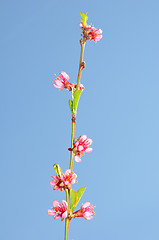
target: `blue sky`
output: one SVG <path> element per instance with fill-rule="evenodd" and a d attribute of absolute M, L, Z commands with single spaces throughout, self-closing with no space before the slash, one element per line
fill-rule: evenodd
<path fill-rule="evenodd" d="M 67 149 L 70 145 L 71 117 L 68 105 L 70 93 L 64 90 L 60 92 L 51 85 L 55 75 L 64 70 L 70 77 L 70 82 L 76 82 L 77 77 L 80 49 L 79 41 L 81 32 L 79 28 L 80 16 L 79 11 L 88 12 L 88 22 L 103 30 L 103 38 L 99 43 L 87 42 L 84 59 L 86 63 L 86 67 L 83 72 L 81 81 L 85 87 L 80 100 L 77 119 L 76 137 L 84 134 L 93 139 L 93 152 L 84 156 L 81 163 L 75 163 L 74 170 L 78 177 L 78 184 L 74 187 L 75 191 L 82 186 L 88 186 L 78 206 L 88 200 L 94 205 L 96 214 L 93 220 L 77 219 L 72 220 L 70 227 L 70 240 L 92 239 L 127 240 L 159 240 L 159 234 L 159 144 L 159 27 L 159 1 L 155 0 L 87 1 L 50 1 L 7 1 L 1 0 L 0 5 L 0 18 L 1 32 L 0 45 L 1 49 L 0 60 L 1 69 L 0 73 L 1 137 L 1 224 L 0 239 L 5 240 L 24 240 L 63 239 L 64 231 L 64 223 L 47 216 L 47 211 L 52 205 L 52 201 L 65 199 L 65 194 L 53 191 L 49 183 L 54 172 L 52 165 L 57 162 L 65 172 L 69 165 L 69 153 Z"/>

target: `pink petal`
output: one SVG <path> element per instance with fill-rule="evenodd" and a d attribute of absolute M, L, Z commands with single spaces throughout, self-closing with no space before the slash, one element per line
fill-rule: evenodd
<path fill-rule="evenodd" d="M 71 182 L 71 184 L 75 184 L 76 182 L 76 180 L 74 178 Z"/>
<path fill-rule="evenodd" d="M 77 174 L 73 173 L 72 176 L 75 180 L 77 178 Z"/>
<path fill-rule="evenodd" d="M 53 206 L 56 207 L 61 207 L 61 205 L 59 201 L 55 200 L 54 202 L 53 200 Z"/>
<path fill-rule="evenodd" d="M 88 148 L 84 151 L 87 153 L 93 152 L 92 151 L 93 149 L 92 148 Z"/>
<path fill-rule="evenodd" d="M 68 204 L 65 200 L 62 200 L 62 203 L 65 209 L 67 208 Z"/>
<path fill-rule="evenodd" d="M 54 219 L 59 219 L 60 217 L 61 216 L 58 215 L 54 216 Z"/>
<path fill-rule="evenodd" d="M 82 142 L 87 139 L 87 136 L 86 135 L 82 135 L 80 138 L 80 139 Z"/>
<path fill-rule="evenodd" d="M 89 144 L 89 147 L 91 145 L 93 141 L 91 140 L 93 139 L 87 139 L 87 144 Z"/>
<path fill-rule="evenodd" d="M 98 36 L 97 36 L 95 40 L 98 41 L 102 38 L 102 35 Z"/>
<path fill-rule="evenodd" d="M 71 173 L 71 169 L 67 169 L 65 172 L 65 175 L 69 175 Z"/>
<path fill-rule="evenodd" d="M 92 26 L 91 25 L 91 30 L 94 30 L 96 28 Z"/>
<path fill-rule="evenodd" d="M 74 145 L 77 147 L 79 144 L 79 142 L 77 140 Z"/>
<path fill-rule="evenodd" d="M 62 214 L 62 218 L 67 218 L 68 214 L 67 210 Z"/>
<path fill-rule="evenodd" d="M 64 86 L 64 85 L 60 80 L 56 79 L 55 81 L 54 79 L 54 84 L 53 84 L 56 88 L 60 88 Z"/>
<path fill-rule="evenodd" d="M 60 177 L 62 181 L 63 180 L 64 182 L 64 178 L 65 178 L 62 174 Z"/>
<path fill-rule="evenodd" d="M 85 202 L 84 205 L 83 203 L 81 207 L 83 208 L 90 207 L 91 206 L 90 202 Z"/>
<path fill-rule="evenodd" d="M 56 183 L 52 181 L 50 181 L 50 184 L 53 188 L 56 184 Z"/>
<path fill-rule="evenodd" d="M 82 151 L 83 150 L 83 146 L 81 144 L 78 148 L 78 151 Z"/>
<path fill-rule="evenodd" d="M 93 214 L 93 212 L 88 212 L 88 211 L 83 214 L 87 217 L 91 217 Z"/>
<path fill-rule="evenodd" d="M 62 75 L 62 78 L 66 81 L 70 80 L 69 79 L 69 77 L 63 70 L 60 75 Z"/>
<path fill-rule="evenodd" d="M 75 161 L 77 162 L 81 162 L 81 159 L 77 156 L 75 156 Z"/>
<path fill-rule="evenodd" d="M 101 29 L 98 30 L 100 35 L 101 34 L 102 34 L 103 31 Z"/>
<path fill-rule="evenodd" d="M 53 216 L 57 215 L 56 214 L 53 210 L 47 210 L 48 215 Z"/>
<path fill-rule="evenodd" d="M 68 185 L 69 183 L 69 181 L 65 181 L 65 185 Z"/>
<path fill-rule="evenodd" d="M 52 85 L 56 88 L 60 88 L 60 87 L 54 84 Z"/>
<path fill-rule="evenodd" d="M 90 220 L 94 217 L 92 216 L 88 216 L 84 214 L 84 218 L 87 220 Z"/>
<path fill-rule="evenodd" d="M 95 212 L 91 210 L 93 209 L 90 210 L 85 212 L 84 214 L 86 214 L 86 216 L 92 216 L 94 213 Z"/>

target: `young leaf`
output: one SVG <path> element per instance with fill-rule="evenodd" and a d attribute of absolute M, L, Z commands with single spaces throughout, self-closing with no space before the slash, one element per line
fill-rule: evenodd
<path fill-rule="evenodd" d="M 74 210 L 77 204 L 76 203 L 76 195 L 77 195 L 75 191 L 71 189 L 70 192 L 70 197 L 71 201 L 70 208 L 72 211 Z"/>
<path fill-rule="evenodd" d="M 53 167 L 55 171 L 59 178 L 61 175 L 61 171 L 62 173 L 60 166 L 58 164 L 54 164 Z"/>
<path fill-rule="evenodd" d="M 75 205 L 77 205 L 83 194 L 86 189 L 86 187 L 81 187 L 76 193 L 77 197 L 76 195 L 76 200 L 77 204 Z"/>
<path fill-rule="evenodd" d="M 73 113 L 73 102 L 70 98 L 69 100 L 69 106 L 72 113 Z"/>
<path fill-rule="evenodd" d="M 76 113 L 79 100 L 82 90 L 83 89 L 79 90 L 76 90 L 73 94 L 73 113 L 75 116 Z"/>
<path fill-rule="evenodd" d="M 73 211 L 76 207 L 84 192 L 86 188 L 87 187 L 84 187 L 80 188 L 76 193 L 75 191 L 71 189 L 70 193 L 71 201 L 70 209 Z"/>
<path fill-rule="evenodd" d="M 87 13 L 85 14 L 81 12 L 80 13 L 82 22 L 85 27 L 87 25 L 86 21 L 87 23 L 88 18 Z"/>

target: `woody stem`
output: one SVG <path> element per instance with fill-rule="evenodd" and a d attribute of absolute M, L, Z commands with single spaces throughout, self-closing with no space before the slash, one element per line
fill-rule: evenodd
<path fill-rule="evenodd" d="M 81 49 L 80 59 L 79 68 L 78 76 L 77 81 L 77 88 L 75 89 L 79 89 L 80 82 L 82 70 L 83 70 L 82 63 L 83 63 L 83 59 L 85 44 L 86 42 L 85 41 L 81 39 L 80 41 Z"/>
<path fill-rule="evenodd" d="M 66 218 L 65 221 L 65 239 L 63 240 L 68 240 L 69 228 L 70 223 L 70 219 L 68 218 Z M 67 188 L 65 191 L 66 191 L 66 200 L 68 204 L 68 209 L 69 207 L 69 196 Z"/>
<path fill-rule="evenodd" d="M 66 218 L 65 225 L 65 236 L 64 240 L 68 240 L 69 231 L 70 219 L 68 218 Z"/>
<path fill-rule="evenodd" d="M 75 133 L 76 117 L 76 113 L 74 114 L 72 114 L 72 126 L 71 143 L 71 149 L 72 149 L 70 157 L 70 164 L 69 168 L 70 168 L 72 172 L 73 170 L 73 166 L 75 154 L 74 154 L 73 150 L 75 138 Z M 77 84 L 76 89 L 78 90 L 80 85 L 80 81 L 83 68 L 83 64 L 82 66 L 83 61 L 84 49 L 85 45 L 85 41 L 81 39 L 80 41 L 81 49 L 80 57 L 79 68 L 77 80 Z M 69 227 L 70 223 L 70 219 L 68 218 L 66 218 L 65 223 L 65 240 L 68 240 Z M 66 190 L 66 200 L 68 204 L 68 208 L 70 208 L 70 190 L 68 190 L 68 193 Z"/>
<path fill-rule="evenodd" d="M 83 60 L 84 51 L 85 45 L 85 41 L 81 39 L 80 41 L 81 49 L 80 59 L 79 66 L 78 76 L 77 80 L 77 84 L 76 89 L 78 90 L 80 85 L 80 81 L 83 68 L 82 66 Z M 72 129 L 71 144 L 71 148 L 72 150 L 74 146 L 75 134 L 75 130 L 76 118 L 76 114 L 72 116 Z M 73 171 L 74 155 L 76 155 L 72 152 L 74 151 L 71 151 L 70 162 L 70 167 L 71 171 Z"/>

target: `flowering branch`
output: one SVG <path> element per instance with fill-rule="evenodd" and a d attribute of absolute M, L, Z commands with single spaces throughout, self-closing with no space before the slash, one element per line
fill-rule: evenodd
<path fill-rule="evenodd" d="M 48 215 L 52 216 L 55 219 L 61 218 L 62 222 L 65 218 L 65 240 L 68 240 L 70 222 L 72 218 L 81 217 L 85 218 L 87 220 L 92 220 L 94 213 L 93 209 L 95 208 L 89 202 L 82 204 L 80 209 L 74 212 L 75 209 L 82 196 L 85 191 L 86 187 L 81 187 L 76 193 L 72 188 L 72 184 L 77 183 L 77 175 L 73 172 L 73 168 L 74 160 L 77 162 L 81 162 L 81 156 L 85 153 L 89 153 L 93 150 L 90 147 L 92 143 L 92 139 L 88 139 L 86 135 L 82 135 L 75 141 L 75 132 L 77 109 L 79 100 L 84 87 L 80 82 L 81 78 L 82 71 L 85 67 L 85 62 L 83 61 L 84 51 L 85 45 L 87 40 L 98 42 L 102 37 L 102 29 L 96 29 L 94 26 L 86 24 L 88 19 L 87 14 L 80 13 L 81 17 L 81 21 L 80 26 L 82 30 L 82 37 L 80 41 L 81 49 L 79 67 L 78 75 L 77 79 L 77 83 L 71 84 L 69 81 L 69 77 L 63 70 L 54 81 L 53 86 L 61 90 L 66 89 L 72 92 L 72 99 L 69 100 L 69 104 L 72 115 L 72 124 L 71 143 L 71 147 L 67 149 L 70 151 L 70 163 L 69 168 L 63 173 L 59 165 L 54 163 L 54 169 L 57 175 L 53 175 L 50 184 L 54 190 L 66 191 L 66 200 L 62 200 L 62 205 L 58 200 L 53 201 L 53 206 L 51 210 L 48 210 Z"/>

